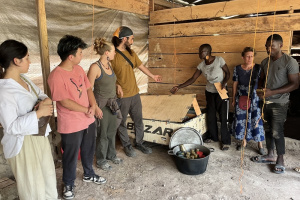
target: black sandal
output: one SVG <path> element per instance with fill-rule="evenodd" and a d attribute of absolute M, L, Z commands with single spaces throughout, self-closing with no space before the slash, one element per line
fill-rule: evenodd
<path fill-rule="evenodd" d="M 221 150 L 224 151 L 230 150 L 229 149 L 230 146 L 228 145 L 223 145 Z"/>

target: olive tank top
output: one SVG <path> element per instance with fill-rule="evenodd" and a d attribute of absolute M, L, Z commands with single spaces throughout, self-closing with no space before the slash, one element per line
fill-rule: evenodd
<path fill-rule="evenodd" d="M 94 94 L 96 99 L 101 98 L 109 99 L 110 98 L 114 98 L 116 95 L 116 82 L 117 78 L 116 78 L 115 74 L 110 65 L 109 64 L 110 69 L 111 67 L 112 73 L 111 75 L 106 74 L 106 73 L 103 69 L 102 65 L 101 65 L 100 61 L 97 61 L 96 63 L 99 67 L 101 69 L 101 73 L 100 77 L 95 80 L 94 87 Z"/>

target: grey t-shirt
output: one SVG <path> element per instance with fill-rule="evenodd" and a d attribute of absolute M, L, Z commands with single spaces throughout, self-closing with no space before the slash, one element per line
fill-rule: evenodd
<path fill-rule="evenodd" d="M 201 71 L 206 78 L 207 79 L 206 90 L 209 92 L 213 93 L 217 93 L 217 91 L 213 83 L 222 82 L 224 77 L 222 67 L 226 64 L 223 58 L 218 56 L 215 56 L 215 60 L 210 65 L 206 65 L 204 59 L 197 67 L 197 69 Z"/>
<path fill-rule="evenodd" d="M 295 74 L 299 73 L 299 66 L 296 60 L 293 58 L 285 54 L 283 54 L 280 58 L 275 61 L 274 62 L 271 58 L 270 60 L 269 73 L 268 72 L 267 88 L 273 90 L 273 89 L 277 89 L 287 84 L 288 84 L 288 75 L 291 74 Z M 282 94 L 277 94 L 266 98 L 266 102 L 267 101 L 274 103 L 287 103 L 289 100 L 289 93 L 284 93 Z M 262 61 L 261 66 L 265 75 L 267 74 L 268 62 L 269 58 L 266 58 Z"/>

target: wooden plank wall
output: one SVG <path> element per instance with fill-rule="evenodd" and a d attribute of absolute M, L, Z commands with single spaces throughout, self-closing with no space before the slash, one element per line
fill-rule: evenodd
<path fill-rule="evenodd" d="M 153 80 L 149 80 L 149 94 L 170 94 L 169 90 L 175 85 L 182 83 L 192 76 L 196 69 L 196 66 L 201 62 L 198 56 L 198 49 L 201 44 L 208 43 L 212 46 L 213 55 L 220 56 L 224 58 L 230 70 L 231 74 L 230 80 L 228 85 L 229 89 L 229 96 L 232 97 L 232 74 L 235 66 L 242 63 L 241 52 L 245 46 L 255 47 L 257 53 L 255 59 L 255 63 L 260 63 L 267 55 L 265 48 L 265 42 L 267 38 L 272 32 L 274 23 L 274 33 L 280 34 L 284 39 L 283 51 L 289 54 L 291 45 L 292 31 L 296 30 L 300 30 L 300 13 L 292 11 L 300 9 L 300 1 L 288 0 L 278 0 L 276 10 L 278 11 L 274 18 L 275 5 L 273 0 L 260 0 L 258 8 L 257 1 L 250 2 L 247 0 L 236 0 L 234 1 L 224 2 L 188 7 L 170 9 L 150 12 L 149 33 L 149 68 L 155 74 L 159 74 L 163 76 L 163 83 L 154 83 Z M 198 101 L 201 107 L 206 105 L 205 96 L 205 89 L 206 79 L 201 75 L 196 82 L 192 85 L 183 89 L 179 90 L 178 94 L 196 93 Z M 220 17 L 226 17 L 230 15 L 239 15 L 229 19 L 223 19 Z M 258 13 L 263 14 L 256 18 L 257 8 L 259 9 Z M 255 27 L 257 32 L 255 37 Z"/>
<path fill-rule="evenodd" d="M 112 9 L 139 14 L 144 15 L 149 15 L 149 0 L 131 0 L 127 1 L 121 0 L 69 0 L 72 1 L 87 4 Z"/>

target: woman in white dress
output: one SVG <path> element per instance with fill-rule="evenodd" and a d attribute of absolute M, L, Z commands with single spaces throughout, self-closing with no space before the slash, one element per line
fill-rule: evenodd
<path fill-rule="evenodd" d="M 3 127 L 4 136 L 1 141 L 5 158 L 7 159 L 16 180 L 20 200 L 39 199 L 57 199 L 58 196 L 56 186 L 56 180 L 55 169 L 49 141 L 47 137 L 51 130 L 48 124 L 44 136 L 37 136 L 39 132 L 39 128 L 38 123 L 40 118 L 52 115 L 53 111 L 52 101 L 32 82 L 23 74 L 28 72 L 30 61 L 27 47 L 23 43 L 13 40 L 6 40 L 0 46 L 0 76 L 0 122 Z M 40 103 L 35 106 L 39 98 Z M 33 107 L 37 108 L 33 111 Z"/>

